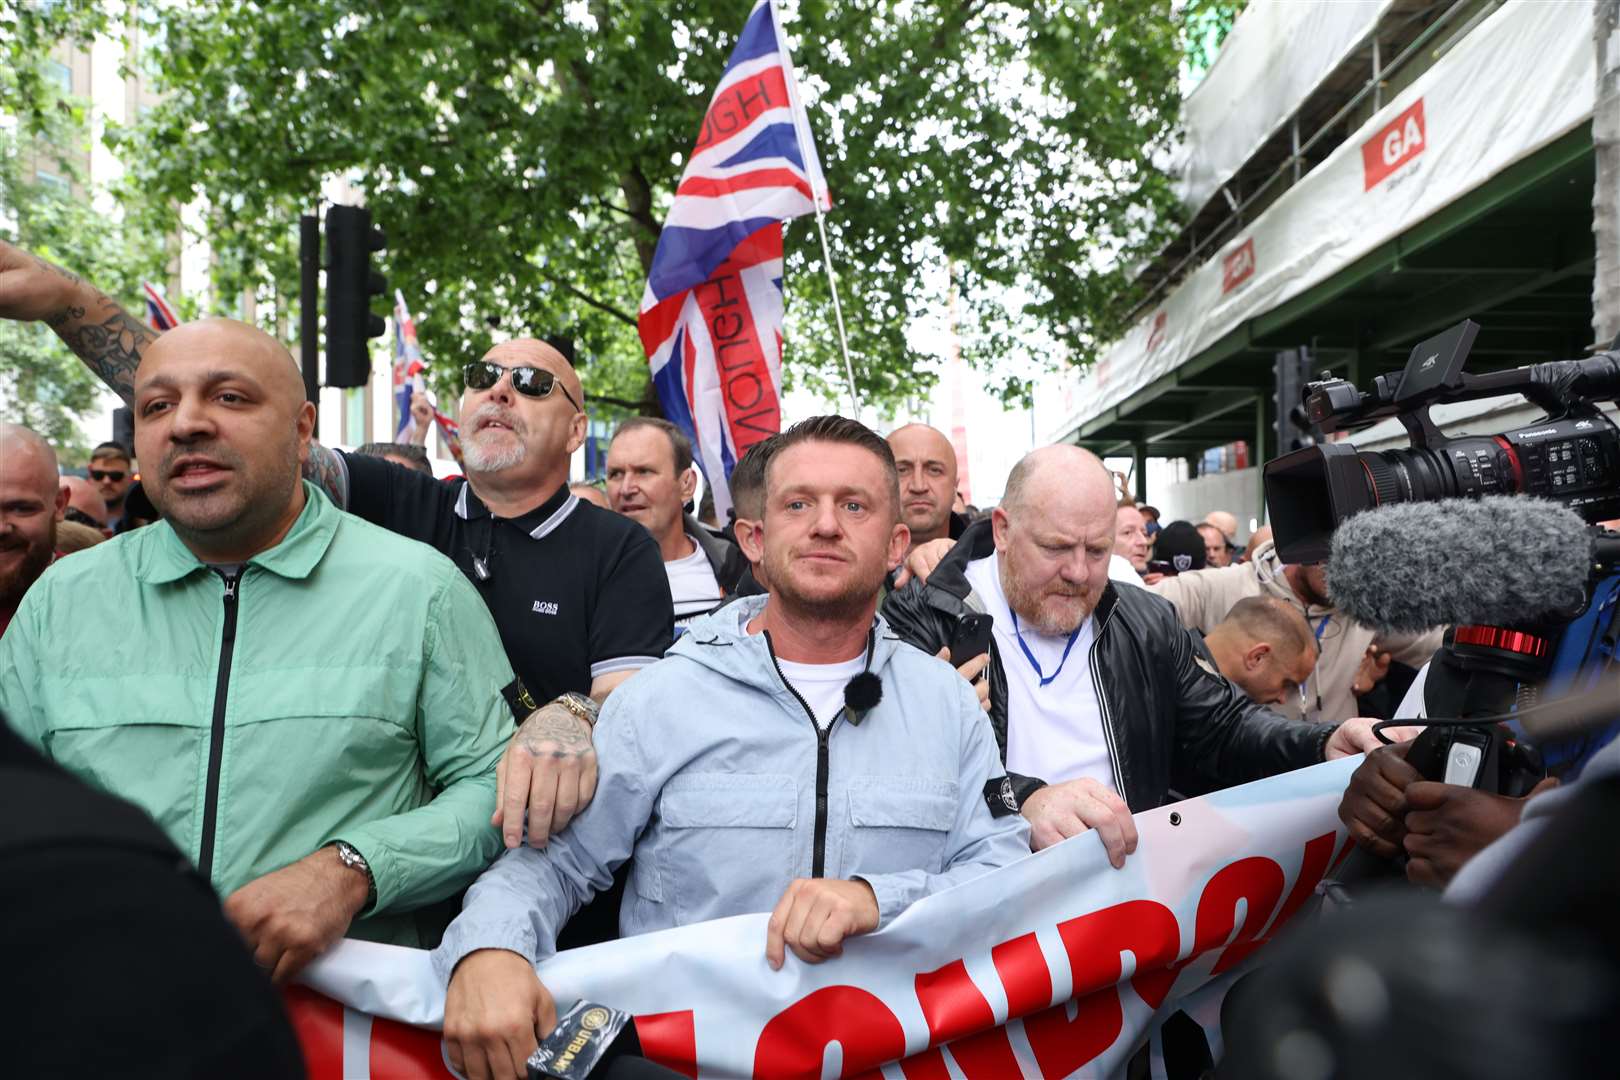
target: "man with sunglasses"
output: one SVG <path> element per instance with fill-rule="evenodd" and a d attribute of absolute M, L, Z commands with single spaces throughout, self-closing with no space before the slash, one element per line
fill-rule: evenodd
<path fill-rule="evenodd" d="M 116 527 L 123 514 L 125 498 L 134 480 L 133 464 L 129 451 L 118 442 L 105 442 L 98 445 L 92 452 L 88 471 L 90 480 L 96 484 L 107 510 L 107 527 Z"/>
<path fill-rule="evenodd" d="M 552 345 L 529 338 L 500 343 L 464 370 L 468 387 L 460 405 L 465 479 L 448 485 L 389 462 L 310 444 L 303 473 L 349 512 L 429 545 L 448 555 L 474 584 L 494 618 L 509 660 L 524 686 L 525 702 L 542 703 L 519 729 L 501 761 L 495 821 L 510 848 L 522 842 L 526 813 L 529 844 L 542 847 L 594 795 L 597 763 L 590 736 L 596 710 L 612 689 L 642 667 L 658 659 L 673 640 L 671 598 L 657 545 L 640 525 L 579 500 L 567 489 L 569 458 L 586 436 L 582 388 L 569 360 Z M 0 318 L 45 321 L 97 376 L 128 402 L 132 397 L 134 372 L 158 335 L 80 277 L 0 241 Z"/>

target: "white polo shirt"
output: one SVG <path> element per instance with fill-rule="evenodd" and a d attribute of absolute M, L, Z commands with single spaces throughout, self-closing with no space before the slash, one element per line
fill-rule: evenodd
<path fill-rule="evenodd" d="M 998 553 L 967 565 L 965 577 L 993 619 L 993 633 L 1008 687 L 1007 764 L 1008 771 L 1056 783 L 1090 776 L 1112 789 L 1114 780 L 1089 660 L 1095 637 L 1095 616 L 1088 617 L 1071 640 L 1070 635 L 1045 635 L 1026 626 L 1015 628 L 1013 615 L 1001 586 Z"/>

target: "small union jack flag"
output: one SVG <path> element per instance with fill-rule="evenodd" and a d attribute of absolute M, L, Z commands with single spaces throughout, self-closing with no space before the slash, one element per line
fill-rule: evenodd
<path fill-rule="evenodd" d="M 143 282 L 148 323 L 155 329 L 161 332 L 174 328 L 180 321 L 158 288 L 150 282 Z"/>

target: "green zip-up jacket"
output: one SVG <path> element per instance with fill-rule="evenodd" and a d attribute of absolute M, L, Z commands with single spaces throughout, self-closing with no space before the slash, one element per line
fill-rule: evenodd
<path fill-rule="evenodd" d="M 74 774 L 145 809 L 224 895 L 339 838 L 362 852 L 375 876 L 377 900 L 350 929 L 350 936 L 415 946 L 423 936 L 408 913 L 467 887 L 502 848 L 500 833 L 488 823 L 494 808 L 494 766 L 514 726 L 500 690 L 514 679 L 492 618 L 471 584 L 443 554 L 342 512 L 306 481 L 306 506 L 283 541 L 245 563 L 236 584 L 195 558 L 165 521 L 125 534 L 54 564 L 29 590 L 0 643 L 0 709 L 22 736 Z"/>

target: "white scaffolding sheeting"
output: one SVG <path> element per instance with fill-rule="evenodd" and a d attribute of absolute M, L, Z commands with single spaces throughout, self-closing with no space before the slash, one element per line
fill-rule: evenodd
<path fill-rule="evenodd" d="M 1265 313 L 1329 278 L 1520 160 L 1591 119 L 1595 94 L 1592 6 L 1584 0 L 1513 0 L 1487 19 L 1432 68 L 1393 99 L 1317 167 L 1173 291 L 1077 381 L 1067 376 L 1060 390 L 1066 418 L 1050 433 L 1054 441 L 1070 437 L 1080 426 L 1191 359 L 1245 321 Z"/>
<path fill-rule="evenodd" d="M 1193 211 L 1203 206 L 1288 119 L 1329 74 L 1365 39 L 1394 0 L 1339 0 L 1335 2 L 1302 2 L 1298 0 L 1255 0 L 1244 9 L 1220 48 L 1213 66 L 1183 103 L 1183 120 L 1187 133 L 1174 166 L 1178 193 Z"/>

